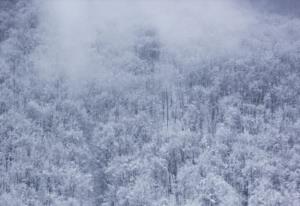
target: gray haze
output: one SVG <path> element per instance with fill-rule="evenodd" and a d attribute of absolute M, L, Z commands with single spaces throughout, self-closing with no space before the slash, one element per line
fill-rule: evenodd
<path fill-rule="evenodd" d="M 42 16 L 42 24 L 44 27 L 44 45 L 46 52 L 40 53 L 44 59 L 41 63 L 47 67 L 53 63 L 62 65 L 54 68 L 60 72 L 67 72 L 67 76 L 77 78 L 88 77 L 92 73 L 92 77 L 99 76 L 99 78 L 106 73 L 112 71 L 103 71 L 108 66 L 102 64 L 111 64 L 111 58 L 127 58 L 134 53 L 133 49 L 138 37 L 139 31 L 148 28 L 154 30 L 166 53 L 173 52 L 177 52 L 184 49 L 189 54 L 194 53 L 204 58 L 214 55 L 223 55 L 229 52 L 240 52 L 238 46 L 256 20 L 251 10 L 241 7 L 235 3 L 227 1 L 156 1 L 152 2 L 148 1 L 130 1 L 130 3 L 123 1 L 103 1 L 63 0 L 61 1 L 55 0 L 53 1 L 45 1 L 42 6 L 43 11 Z M 114 54 L 119 52 L 118 56 L 111 56 L 107 60 L 106 55 Z M 97 44 L 103 44 L 102 48 L 93 48 Z M 49 68 L 45 68 L 46 72 L 52 71 L 53 67 Z M 50 61 L 45 65 L 43 61 Z"/>

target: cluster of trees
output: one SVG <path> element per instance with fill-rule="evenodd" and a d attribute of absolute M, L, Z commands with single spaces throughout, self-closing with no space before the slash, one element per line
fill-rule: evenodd
<path fill-rule="evenodd" d="M 166 205 L 190 206 L 194 205 L 213 206 L 239 205 L 244 206 L 280 206 L 296 206 L 300 204 L 300 35 L 300 19 L 281 16 L 259 16 L 259 23 L 248 30 L 239 43 L 239 52 L 216 52 L 209 55 L 204 55 L 200 44 L 185 48 L 170 48 L 163 43 L 157 30 L 153 27 L 143 27 L 138 31 L 130 49 L 126 51 L 116 51 L 109 47 L 109 42 L 96 41 L 92 48 L 95 60 L 108 62 L 118 75 L 102 83 L 93 78 L 80 84 L 81 89 L 76 91 L 66 75 L 55 75 L 45 79 L 41 77 L 39 69 L 35 63 L 37 56 L 33 55 L 43 43 L 36 4 L 24 0 L 8 1 L 0 1 L 0 206 L 93 206 L 157 206 Z"/>

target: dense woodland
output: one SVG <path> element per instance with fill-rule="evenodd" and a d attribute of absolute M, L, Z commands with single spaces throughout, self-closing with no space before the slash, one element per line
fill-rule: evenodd
<path fill-rule="evenodd" d="M 172 41 L 168 41 L 155 24 L 138 25 L 131 33 L 123 32 L 122 28 L 105 27 L 105 31 L 99 31 L 88 48 L 82 49 L 68 59 L 60 55 L 68 51 L 57 48 L 59 44 L 52 44 L 48 37 L 53 37 L 52 29 L 41 15 L 40 1 L 18 0 L 0 0 L 0 206 L 296 206 L 300 205 L 300 23 L 299 17 L 287 13 L 265 12 L 252 8 L 251 21 L 239 31 L 229 28 L 221 39 L 212 33 L 216 28 L 208 25 L 206 33 L 201 35 L 195 34 L 176 44 Z M 88 53 L 88 64 L 79 65 L 80 52 Z M 75 70 L 62 68 L 75 66 L 69 63 L 72 59 L 78 63 Z M 78 75 L 72 76 L 77 71 Z"/>

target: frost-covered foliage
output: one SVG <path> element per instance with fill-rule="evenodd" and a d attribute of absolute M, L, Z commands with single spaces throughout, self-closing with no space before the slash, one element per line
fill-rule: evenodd
<path fill-rule="evenodd" d="M 253 7 L 256 1 L 251 4 L 241 4 L 236 1 L 153 1 L 95 1 L 65 0 L 61 1 L 15 0 L 0 0 L 0 206 L 232 206 L 300 206 L 300 19 L 293 12 L 298 4 L 288 0 L 284 12 L 261 13 L 262 4 L 280 8 L 276 2 L 262 1 L 258 10 Z"/>

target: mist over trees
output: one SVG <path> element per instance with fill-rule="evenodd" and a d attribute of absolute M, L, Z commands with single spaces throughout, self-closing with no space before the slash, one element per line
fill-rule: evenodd
<path fill-rule="evenodd" d="M 295 16 L 300 16 L 300 2 L 297 0 L 284 0 L 286 1 L 278 0 L 249 0 L 250 4 L 252 4 L 256 9 L 260 9 L 262 11 L 270 12 L 274 13 L 278 13 L 286 15 Z"/>
<path fill-rule="evenodd" d="M 232 206 L 300 206 L 300 25 L 298 1 L 219 1 L 140 1 L 26 0 L 0 0 L 0 206 Z"/>

